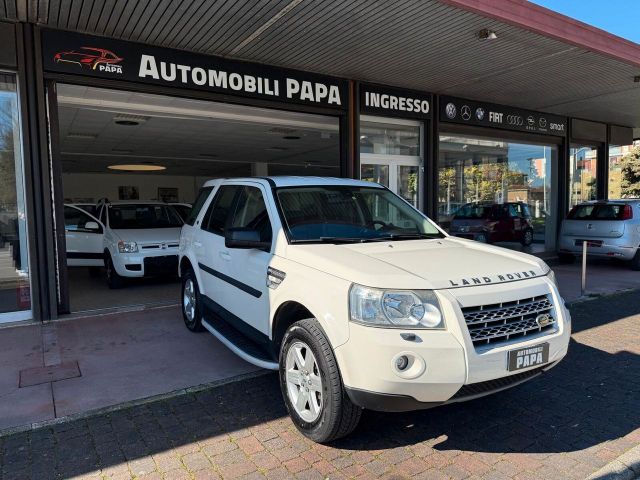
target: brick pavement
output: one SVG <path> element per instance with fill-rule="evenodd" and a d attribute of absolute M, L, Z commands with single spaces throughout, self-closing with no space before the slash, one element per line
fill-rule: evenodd
<path fill-rule="evenodd" d="M 633 292 L 579 304 L 573 308 L 574 334 L 568 358 L 549 373 L 511 390 L 471 402 L 419 412 L 396 414 L 365 413 L 358 429 L 353 435 L 330 446 L 317 445 L 300 436 L 286 415 L 274 373 L 198 392 L 0 438 L 0 479 L 101 478 L 125 479 L 286 478 L 317 479 L 359 478 L 492 479 L 585 478 L 640 443 L 640 294 Z"/>

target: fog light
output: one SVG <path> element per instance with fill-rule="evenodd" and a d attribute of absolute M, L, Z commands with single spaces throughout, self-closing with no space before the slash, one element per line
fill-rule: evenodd
<path fill-rule="evenodd" d="M 396 359 L 396 366 L 397 370 L 402 371 L 404 371 L 407 367 L 409 363 L 409 360 L 407 356 L 404 355 L 400 356 Z"/>

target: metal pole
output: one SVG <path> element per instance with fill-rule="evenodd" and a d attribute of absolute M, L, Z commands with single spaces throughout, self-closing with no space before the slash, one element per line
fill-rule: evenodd
<path fill-rule="evenodd" d="M 586 291 L 586 275 L 587 253 L 587 241 L 583 241 L 582 258 L 582 266 L 581 289 L 581 296 L 584 296 Z"/>

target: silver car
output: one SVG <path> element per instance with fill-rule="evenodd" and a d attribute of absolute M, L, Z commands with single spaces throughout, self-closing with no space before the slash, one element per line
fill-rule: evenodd
<path fill-rule="evenodd" d="M 587 241 L 588 255 L 601 257 L 616 258 L 630 261 L 633 270 L 640 270 L 640 199 L 596 201 L 579 204 L 572 209 L 562 224 L 559 245 L 559 261 L 568 263 L 574 260 L 575 256 L 582 254 L 583 242 Z"/>

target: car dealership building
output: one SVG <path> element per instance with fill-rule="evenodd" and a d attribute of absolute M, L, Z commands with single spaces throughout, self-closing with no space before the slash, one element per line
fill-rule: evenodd
<path fill-rule="evenodd" d="M 175 281 L 153 282 L 109 292 L 103 279 L 78 268 L 67 268 L 68 259 L 82 255 L 67 248 L 66 233 L 82 231 L 86 221 L 67 214 L 66 204 L 94 204 L 99 200 L 155 200 L 190 204 L 206 179 L 235 176 L 304 175 L 355 177 L 382 183 L 449 229 L 455 213 L 468 204 L 510 205 L 511 229 L 524 217 L 518 206 L 526 204 L 533 226 L 533 244 L 525 246 L 508 239 L 500 245 L 540 255 L 554 254 L 560 222 L 572 206 L 581 201 L 626 196 L 624 158 L 640 134 L 640 46 L 522 0 L 400 0 L 392 2 L 349 0 L 177 1 L 7 0 L 0 4 L 0 142 L 0 323 L 50 319 L 142 304 L 177 303 L 179 286 Z"/>

